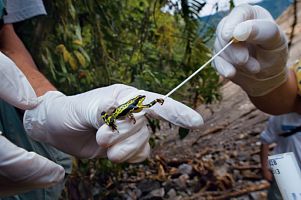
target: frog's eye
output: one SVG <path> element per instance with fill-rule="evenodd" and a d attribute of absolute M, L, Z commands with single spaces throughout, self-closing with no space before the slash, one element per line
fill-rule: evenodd
<path fill-rule="evenodd" d="M 103 116 L 107 113 L 103 111 L 101 114 L 101 116 Z"/>

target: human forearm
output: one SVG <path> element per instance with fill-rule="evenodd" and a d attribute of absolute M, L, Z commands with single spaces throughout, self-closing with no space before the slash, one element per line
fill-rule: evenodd
<path fill-rule="evenodd" d="M 268 166 L 268 161 L 269 145 L 267 144 L 262 144 L 261 147 L 260 157 L 261 159 L 261 164 L 262 174 L 264 178 L 268 181 L 272 181 L 273 177 L 273 176 Z"/>
<path fill-rule="evenodd" d="M 288 73 L 288 77 L 287 81 L 277 88 L 271 92 L 263 96 L 254 97 L 250 97 L 250 99 L 256 107 L 263 111 L 264 112 L 275 115 L 291 112 L 301 112 L 301 101 L 299 96 L 297 92 L 298 91 L 297 84 L 297 80 L 296 80 L 294 72 L 291 70 L 290 69 Z"/>
<path fill-rule="evenodd" d="M 260 159 L 261 157 L 261 164 L 262 174 L 263 178 L 267 180 L 268 181 L 272 181 L 273 177 L 273 176 L 269 168 L 268 162 L 269 146 L 268 144 L 264 144 L 264 142 L 261 146 Z"/>
<path fill-rule="evenodd" d="M 39 72 L 32 58 L 20 39 L 19 38 L 14 31 L 13 24 L 7 24 L 3 26 L 0 32 L 0 50 L 16 63 L 19 68 L 24 74 L 30 83 L 38 97 L 49 91 L 56 90 L 54 86 Z"/>
<path fill-rule="evenodd" d="M 268 161 L 269 146 L 268 144 L 262 144 L 261 146 L 260 157 L 262 169 L 268 169 L 268 164 L 267 159 Z"/>

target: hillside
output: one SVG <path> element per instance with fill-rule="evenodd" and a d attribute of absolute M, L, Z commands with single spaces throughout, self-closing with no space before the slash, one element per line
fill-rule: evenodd
<path fill-rule="evenodd" d="M 263 0 L 263 1 L 255 4 L 263 7 L 269 11 L 276 20 L 287 8 L 288 8 L 291 3 L 291 0 Z M 212 29 L 214 30 L 221 19 L 228 14 L 228 10 L 227 12 L 217 12 L 217 13 L 213 15 L 207 16 L 200 18 L 200 23 L 205 25 L 201 25 L 202 29 L 201 31 L 200 29 L 200 34 L 203 35 L 207 33 L 208 29 Z"/>
<path fill-rule="evenodd" d="M 291 48 L 289 52 L 289 60 L 288 65 L 289 65 L 295 62 L 296 60 L 301 58 L 301 12 L 301 3 L 298 3 L 297 6 L 297 22 L 295 26 L 294 33 L 294 35 Z M 293 8 L 291 5 L 277 20 L 277 22 L 280 26 L 285 32 L 288 38 L 289 38 L 292 30 L 292 25 L 294 20 L 293 17 Z"/>

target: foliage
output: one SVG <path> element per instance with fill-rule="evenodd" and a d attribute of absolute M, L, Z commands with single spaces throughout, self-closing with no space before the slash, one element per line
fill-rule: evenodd
<path fill-rule="evenodd" d="M 180 1 L 181 4 L 175 4 L 167 0 L 138 0 L 119 1 L 99 0 L 68 0 L 64 1 L 46 1 L 49 16 L 35 23 L 35 35 L 38 39 L 34 44 L 30 43 L 31 49 L 43 71 L 60 90 L 68 94 L 86 91 L 93 88 L 100 87 L 116 83 L 122 83 L 132 85 L 138 88 L 166 94 L 197 69 L 204 61 L 208 60 L 210 53 L 198 34 L 198 21 L 196 15 L 206 3 Z M 203 72 L 174 94 L 174 98 L 196 105 L 201 102 L 210 102 L 218 98 L 218 77 L 210 67 Z M 162 8 L 167 5 L 174 10 L 173 16 L 170 12 L 163 12 Z"/>
<path fill-rule="evenodd" d="M 115 164 L 109 161 L 110 160 L 101 159 L 87 160 L 83 159 L 81 160 L 73 160 L 73 168 L 72 173 L 69 177 L 66 183 L 65 191 L 63 193 L 62 199 L 97 199 L 97 197 L 101 199 L 110 199 L 109 195 L 112 196 L 110 189 L 112 187 L 116 184 L 116 180 L 122 177 L 121 169 L 127 167 L 129 164 Z"/>

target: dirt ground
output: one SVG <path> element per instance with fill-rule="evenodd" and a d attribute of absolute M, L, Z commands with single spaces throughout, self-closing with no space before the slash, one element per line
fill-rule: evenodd
<path fill-rule="evenodd" d="M 158 135 L 165 138 L 161 144 L 157 145 L 153 153 L 153 159 L 161 162 L 165 168 L 172 166 L 179 168 L 180 165 L 187 164 L 192 166 L 194 172 L 199 179 L 204 179 L 204 184 L 199 184 L 198 188 L 194 188 L 194 193 L 189 198 L 197 199 L 203 197 L 206 199 L 225 199 L 242 196 L 247 199 L 265 199 L 265 190 L 268 186 L 268 183 L 262 180 L 260 169 L 260 159 L 259 155 L 260 147 L 259 134 L 264 129 L 266 122 L 268 116 L 254 107 L 250 102 L 246 94 L 237 86 L 229 82 L 222 87 L 223 100 L 218 103 L 210 105 L 201 106 L 198 110 L 203 115 L 205 122 L 204 126 L 200 129 L 189 133 L 187 137 L 182 140 L 178 139 L 177 129 L 166 128 L 174 132 L 166 136 L 167 130 L 162 130 Z M 253 198 L 250 194 L 256 191 L 262 191 L 253 195 Z M 189 179 L 194 178 L 190 175 Z"/>

